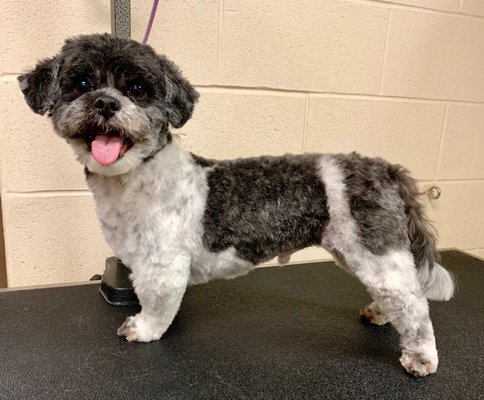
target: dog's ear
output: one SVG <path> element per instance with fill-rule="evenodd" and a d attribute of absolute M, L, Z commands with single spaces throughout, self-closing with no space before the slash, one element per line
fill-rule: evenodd
<path fill-rule="evenodd" d="M 40 61 L 33 70 L 19 76 L 18 79 L 20 88 L 24 95 L 26 101 L 33 111 L 42 115 L 46 112 L 51 110 L 58 94 L 56 77 L 59 66 L 58 56 Z"/>
<path fill-rule="evenodd" d="M 195 104 L 198 100 L 199 94 L 182 75 L 178 67 L 164 56 L 160 56 L 160 62 L 164 78 L 165 96 L 165 100 L 168 106 L 167 109 L 167 117 L 170 124 L 175 128 L 180 128 L 189 120 L 192 114 Z"/>

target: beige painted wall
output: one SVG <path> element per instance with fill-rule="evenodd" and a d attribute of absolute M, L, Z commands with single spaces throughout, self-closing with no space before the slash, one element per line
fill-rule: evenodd
<path fill-rule="evenodd" d="M 429 204 L 429 212 L 440 230 L 439 246 L 467 249 L 484 257 L 484 8 L 482 0 L 395 0 L 391 2 L 366 0 L 161 0 L 150 43 L 159 51 L 165 53 L 179 64 L 201 93 L 201 99 L 193 118 L 179 133 L 183 146 L 204 156 L 219 158 L 290 152 L 347 152 L 356 150 L 369 155 L 378 155 L 407 166 L 421 182 L 422 189 L 436 182 L 442 188 L 442 198 Z M 0 125 L 1 184 L 9 285 L 14 286 L 85 280 L 103 270 L 104 257 L 112 255 L 101 235 L 93 208 L 93 200 L 85 185 L 82 170 L 65 144 L 54 135 L 47 119 L 35 115 L 28 110 L 17 87 L 16 76 L 39 59 L 57 52 L 65 37 L 80 33 L 110 31 L 109 0 L 37 1 L 4 0 L 2 4 L 0 75 L 1 94 Z M 133 38 L 141 39 L 152 0 L 133 1 Z M 296 260 L 308 261 L 326 257 L 324 253 L 311 249 L 296 256 Z"/>

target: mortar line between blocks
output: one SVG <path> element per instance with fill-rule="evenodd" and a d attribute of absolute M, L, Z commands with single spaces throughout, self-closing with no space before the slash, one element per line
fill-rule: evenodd
<path fill-rule="evenodd" d="M 449 104 L 446 104 L 442 123 L 441 134 L 439 144 L 439 149 L 437 163 L 436 169 L 434 177 L 434 181 L 438 179 L 441 163 L 441 160 L 443 148 L 444 138 L 447 125 L 448 113 Z"/>
<path fill-rule="evenodd" d="M 359 99 L 364 100 L 380 100 L 400 102 L 406 102 L 434 103 L 456 104 L 484 106 L 484 101 L 459 100 L 411 97 L 373 94 L 334 92 L 315 91 L 298 89 L 290 89 L 263 87 L 209 84 L 205 85 L 201 84 L 194 84 L 195 88 L 213 92 L 213 93 L 230 91 L 235 92 L 246 92 L 243 94 L 258 94 L 267 95 L 271 94 L 282 95 L 310 95 L 323 98 Z"/>
<path fill-rule="evenodd" d="M 307 142 L 308 127 L 309 121 L 309 119 L 310 97 L 311 96 L 307 95 L 305 101 L 304 119 L 303 126 L 302 145 L 301 152 L 305 154 Z"/>
<path fill-rule="evenodd" d="M 438 182 L 455 184 L 470 183 L 484 183 L 484 179 L 480 178 L 474 178 L 476 179 L 471 178 L 467 178 L 465 179 L 437 179 L 432 181 L 432 183 L 440 183 Z"/>
<path fill-rule="evenodd" d="M 465 251 L 471 251 L 480 250 L 484 250 L 484 247 L 472 247 L 463 249 L 461 250 Z"/>
<path fill-rule="evenodd" d="M 390 26 L 392 15 L 392 10 L 391 8 L 388 12 L 387 24 L 385 36 L 384 47 L 383 57 L 381 70 L 380 75 L 380 81 L 379 94 L 382 95 L 383 90 L 384 76 L 386 68 L 386 64 L 388 48 L 388 42 Z"/>
<path fill-rule="evenodd" d="M 367 5 L 372 5 L 376 7 L 398 9 L 429 14 L 452 17 L 460 17 L 470 19 L 483 21 L 482 20 L 484 17 L 482 16 L 472 14 L 468 14 L 460 12 L 460 9 L 455 11 L 441 10 L 417 6 L 401 4 L 383 0 L 347 0 L 345 1 L 350 2 Z"/>
<path fill-rule="evenodd" d="M 17 73 L 6 73 L 4 74 L 0 74 L 0 81 L 7 82 L 13 82 L 17 80 L 17 77 L 20 75 Z"/>
<path fill-rule="evenodd" d="M 64 197 L 81 197 L 92 196 L 91 192 L 87 189 L 85 190 L 50 190 L 28 191 L 24 192 L 10 191 L 5 191 L 3 194 L 4 197 L 9 198 L 41 198 Z"/>

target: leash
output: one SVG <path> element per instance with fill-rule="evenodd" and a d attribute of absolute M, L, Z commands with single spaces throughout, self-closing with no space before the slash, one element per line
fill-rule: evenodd
<path fill-rule="evenodd" d="M 146 29 L 142 42 L 142 44 L 146 44 L 150 35 L 151 30 L 156 13 L 159 0 L 153 0 L 153 3 L 149 19 L 147 25 Z"/>

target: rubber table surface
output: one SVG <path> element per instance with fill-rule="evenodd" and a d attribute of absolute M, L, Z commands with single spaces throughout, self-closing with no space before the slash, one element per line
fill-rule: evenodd
<path fill-rule="evenodd" d="M 188 288 L 178 316 L 162 340 L 146 344 L 130 343 L 116 336 L 116 330 L 125 317 L 137 311 L 136 307 L 113 307 L 104 302 L 98 291 L 99 285 L 84 285 L 56 288 L 0 292 L 0 399 L 415 399 L 482 399 L 484 374 L 484 261 L 456 251 L 443 253 L 443 264 L 457 275 L 458 291 L 454 299 L 445 303 L 431 302 L 431 310 L 440 358 L 440 369 L 431 377 L 417 378 L 407 375 L 399 363 L 398 337 L 393 328 L 370 326 L 359 321 L 358 309 L 369 302 L 369 297 L 359 282 L 335 267 L 332 262 L 259 269 L 245 277 L 229 281 L 218 281 Z"/>

